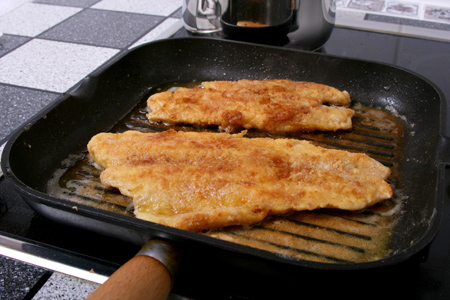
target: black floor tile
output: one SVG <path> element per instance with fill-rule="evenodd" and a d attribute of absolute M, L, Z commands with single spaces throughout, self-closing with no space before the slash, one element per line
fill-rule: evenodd
<path fill-rule="evenodd" d="M 98 46 L 123 49 L 130 45 L 139 38 L 164 19 L 165 17 L 103 10 L 93 9 L 86 9 L 61 23 L 40 35 L 39 38 Z"/>
<path fill-rule="evenodd" d="M 16 300 L 22 299 L 31 291 L 33 287 L 40 279 L 44 275 L 49 271 L 45 269 L 25 263 L 17 260 L 2 256 L 0 256 L 0 300 Z"/>
<path fill-rule="evenodd" d="M 1 94 L 0 103 L 2 114 L 0 120 L 0 141 L 7 136 L 32 116 L 37 113 L 43 108 L 58 98 L 61 94 L 55 93 L 35 90 L 5 85 L 0 85 L 0 96 Z"/>

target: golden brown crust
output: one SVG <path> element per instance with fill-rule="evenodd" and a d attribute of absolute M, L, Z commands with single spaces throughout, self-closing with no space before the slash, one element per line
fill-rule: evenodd
<path fill-rule="evenodd" d="M 161 133 L 143 133 L 132 131 L 121 134 L 101 133 L 92 138 L 88 145 L 89 153 L 97 163 L 106 168 L 101 175 L 101 183 L 118 188 L 123 194 L 134 199 L 136 217 L 191 231 L 195 231 L 232 225 L 247 225 L 257 223 L 269 215 L 286 213 L 290 211 L 310 210 L 322 208 L 336 208 L 348 210 L 358 210 L 392 197 L 392 188 L 384 181 L 390 176 L 390 169 L 365 155 L 338 150 L 330 150 L 314 146 L 308 142 L 290 139 L 246 138 L 242 134 L 179 132 L 171 130 Z"/>
<path fill-rule="evenodd" d="M 229 132 L 244 128 L 246 129 L 255 128 L 269 132 L 321 131 L 335 131 L 341 129 L 351 129 L 354 111 L 344 106 L 350 105 L 350 96 L 346 91 L 342 92 L 334 88 L 320 84 L 308 82 L 297 82 L 286 80 L 266 80 L 262 81 L 250 80 L 240 80 L 238 81 L 223 81 L 203 82 L 203 89 L 198 87 L 191 89 L 181 88 L 174 92 L 167 91 L 150 96 L 147 102 L 150 113 L 147 116 L 150 121 L 159 121 L 171 124 L 185 123 L 203 126 L 208 125 L 218 125 L 220 129 Z M 323 104 L 330 104 L 334 106 L 327 106 Z"/>
<path fill-rule="evenodd" d="M 331 104 L 336 105 L 349 106 L 351 103 L 350 94 L 346 91 L 340 91 L 337 89 L 327 85 L 304 81 L 296 81 L 279 79 L 277 80 L 249 80 L 227 81 L 215 81 L 203 82 L 202 85 L 207 89 L 226 92 L 248 92 L 254 94 L 267 94 L 275 97 L 279 95 L 288 93 L 300 97 L 315 99 L 317 101 L 321 104 Z"/>

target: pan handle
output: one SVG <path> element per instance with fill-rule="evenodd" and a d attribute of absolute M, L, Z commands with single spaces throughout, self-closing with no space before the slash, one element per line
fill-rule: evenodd
<path fill-rule="evenodd" d="M 170 293 L 178 268 L 180 260 L 180 256 L 173 246 L 166 242 L 161 240 L 151 240 L 143 246 L 139 252 L 130 260 L 110 276 L 108 280 L 96 289 L 86 300 L 113 299 L 130 300 L 155 299 L 166 299 Z"/>

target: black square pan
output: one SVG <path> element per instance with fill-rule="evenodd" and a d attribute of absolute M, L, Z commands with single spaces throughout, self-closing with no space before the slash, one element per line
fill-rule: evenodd
<path fill-rule="evenodd" d="M 431 243 L 438 230 L 442 215 L 447 146 L 447 138 L 441 135 L 441 110 L 447 106 L 442 94 L 431 82 L 406 70 L 389 65 L 322 54 L 206 38 L 181 38 L 153 42 L 123 53 L 85 78 L 80 84 L 66 93 L 13 134 L 3 151 L 2 168 L 7 178 L 32 208 L 50 219 L 101 233 L 139 245 L 154 237 L 161 237 L 171 241 L 184 251 L 187 269 L 177 284 L 178 289 L 186 291 L 199 290 L 206 292 L 219 286 L 224 295 L 231 295 L 236 288 L 239 293 L 247 295 L 281 293 L 278 289 L 267 287 L 265 293 L 254 288 L 266 281 L 284 283 L 302 281 L 311 285 L 319 278 L 333 277 L 336 284 L 343 281 L 335 278 L 342 272 L 357 282 L 362 278 L 361 273 L 398 265 L 410 259 Z M 144 221 L 84 205 L 75 205 L 70 201 L 53 197 L 46 193 L 47 182 L 68 156 L 84 151 L 90 138 L 97 133 L 108 130 L 147 97 L 151 88 L 165 83 L 208 80 L 234 80 L 238 79 L 285 79 L 310 81 L 327 84 L 350 93 L 353 101 L 369 107 L 392 108 L 405 123 L 397 187 L 406 195 L 400 218 L 392 234 L 392 250 L 389 256 L 376 261 L 351 264 L 318 263 L 305 260 L 296 260 L 248 247 Z"/>

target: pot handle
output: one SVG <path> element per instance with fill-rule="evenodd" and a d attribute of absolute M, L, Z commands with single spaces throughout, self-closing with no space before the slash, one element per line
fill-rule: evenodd
<path fill-rule="evenodd" d="M 172 288 L 179 264 L 180 260 L 180 256 L 173 246 L 166 242 L 161 240 L 151 240 L 143 246 L 136 256 L 127 262 L 115 272 L 85 300 L 113 299 L 130 300 L 150 299 L 154 300 L 159 299 L 163 300 L 167 298 Z"/>

